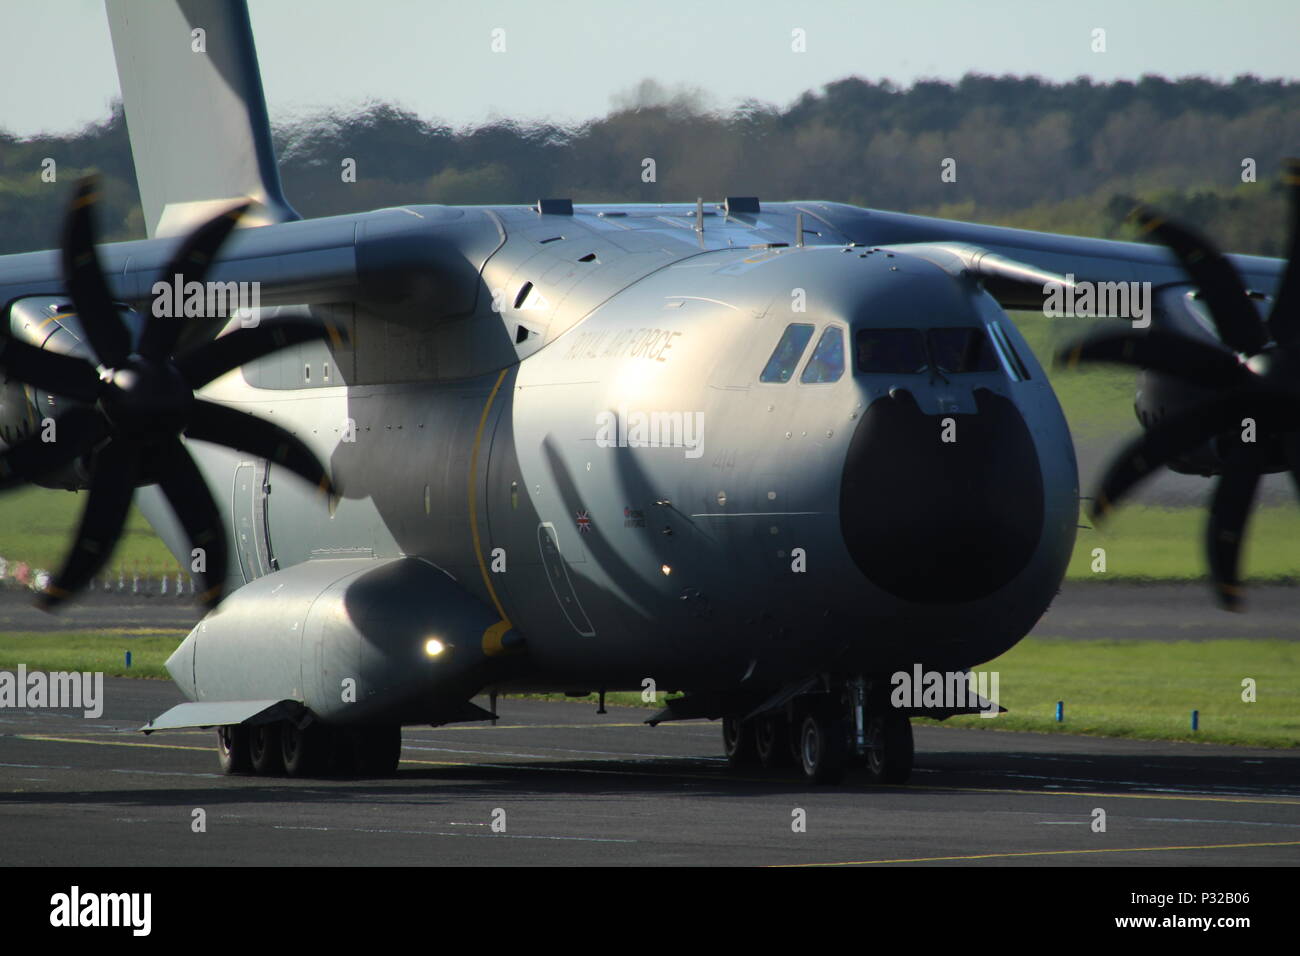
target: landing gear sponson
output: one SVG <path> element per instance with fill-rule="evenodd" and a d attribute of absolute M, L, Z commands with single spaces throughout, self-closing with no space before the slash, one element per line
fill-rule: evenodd
<path fill-rule="evenodd" d="M 309 718 L 305 721 L 281 720 L 249 726 L 242 725 L 224 726 L 217 729 L 217 747 L 221 769 L 228 774 L 286 775 L 294 777 L 340 775 L 374 777 L 391 775 L 398 767 L 401 744 L 401 731 L 398 725 L 362 727 L 330 727 Z"/>
<path fill-rule="evenodd" d="M 760 713 L 723 717 L 724 750 L 732 766 L 775 768 L 798 766 L 812 783 L 825 784 L 840 783 L 849 767 L 865 767 L 873 783 L 898 784 L 908 781 L 912 769 L 914 748 L 909 716 L 892 709 L 880 695 L 869 693 L 870 681 L 862 676 L 845 680 L 822 678 L 810 680 L 779 697 Z"/>

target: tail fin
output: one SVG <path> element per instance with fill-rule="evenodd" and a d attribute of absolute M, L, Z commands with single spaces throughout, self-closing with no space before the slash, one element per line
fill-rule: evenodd
<path fill-rule="evenodd" d="M 247 8 L 245 0 L 105 0 L 146 226 L 149 236 L 183 233 L 237 199 L 252 198 L 257 204 L 246 219 L 256 225 L 302 218 L 286 202 L 281 189 Z"/>

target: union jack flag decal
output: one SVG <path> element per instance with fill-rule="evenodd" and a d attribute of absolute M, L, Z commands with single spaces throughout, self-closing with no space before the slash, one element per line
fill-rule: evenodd
<path fill-rule="evenodd" d="M 590 532 L 592 523 L 587 511 L 584 510 L 577 513 L 577 525 L 580 532 L 585 533 Z"/>

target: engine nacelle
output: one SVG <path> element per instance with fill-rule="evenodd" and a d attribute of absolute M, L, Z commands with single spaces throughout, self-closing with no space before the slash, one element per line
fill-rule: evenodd
<path fill-rule="evenodd" d="M 65 297 L 37 296 L 18 300 L 9 307 L 8 320 L 0 330 L 0 336 L 9 336 L 28 344 L 43 348 L 46 342 L 65 346 L 73 343 L 73 338 L 62 324 L 61 315 L 71 312 L 71 305 Z M 0 372 L 0 450 L 7 449 L 39 433 L 44 420 L 54 417 L 56 401 L 48 396 L 17 381 L 10 381 Z M 57 486 L 66 486 L 65 480 L 51 482 Z"/>
<path fill-rule="evenodd" d="M 37 433 L 40 426 L 40 418 L 25 386 L 20 383 L 5 381 L 0 377 L 0 453 Z"/>
<path fill-rule="evenodd" d="M 318 559 L 264 576 L 240 588 L 195 627 L 165 665 L 188 698 L 202 703 L 241 700 L 297 700 L 323 722 L 338 724 L 439 724 L 467 718 L 467 701 L 486 684 L 519 674 L 525 655 L 514 653 L 523 642 L 492 610 L 437 567 L 416 557 L 389 559 Z"/>
<path fill-rule="evenodd" d="M 41 295 L 25 297 L 14 301 L 8 309 L 7 322 L 0 324 L 0 336 L 8 336 L 38 348 L 95 362 L 94 358 L 71 302 L 66 296 Z M 8 380 L 0 372 L 0 452 L 41 432 L 70 404 L 69 400 Z M 56 473 L 44 476 L 39 483 L 49 487 L 73 489 L 84 487 L 88 474 L 83 464 L 78 462 Z M 142 317 L 128 307 L 119 305 L 119 312 L 134 342 L 142 327 Z"/>
<path fill-rule="evenodd" d="M 1138 374 L 1134 405 L 1135 414 L 1144 429 L 1151 428 L 1169 416 L 1181 414 L 1206 404 L 1218 397 L 1218 393 L 1167 375 L 1145 370 Z M 1158 328 L 1221 347 L 1221 342 L 1203 305 L 1189 286 L 1170 286 L 1157 291 L 1152 328 Z M 1222 472 L 1225 460 L 1217 440 L 1212 440 L 1170 462 L 1168 468 L 1182 474 L 1212 476 Z M 1280 458 L 1265 463 L 1265 473 L 1286 470 L 1286 462 Z M 1257 303 L 1268 302 L 1264 297 L 1251 294 Z"/>

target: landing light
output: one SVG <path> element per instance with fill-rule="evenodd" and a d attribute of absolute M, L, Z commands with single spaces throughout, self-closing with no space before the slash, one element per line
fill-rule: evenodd
<path fill-rule="evenodd" d="M 424 648 L 428 657 L 437 657 L 444 653 L 446 646 L 443 642 L 436 638 L 431 638 L 426 641 Z"/>
<path fill-rule="evenodd" d="M 670 575 L 672 570 L 670 566 L 666 564 L 661 566 L 661 572 L 666 576 Z"/>

